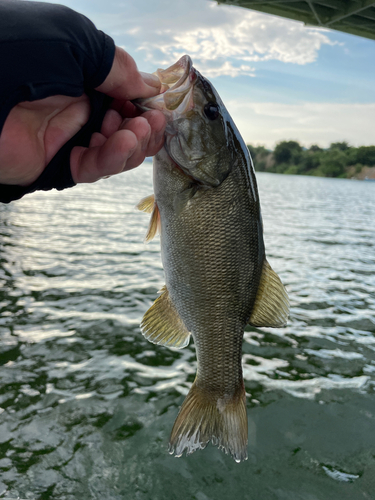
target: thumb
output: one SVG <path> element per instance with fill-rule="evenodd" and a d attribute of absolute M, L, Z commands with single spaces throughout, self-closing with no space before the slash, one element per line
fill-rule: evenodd
<path fill-rule="evenodd" d="M 116 47 L 114 60 L 110 72 L 102 84 L 95 89 L 116 99 L 125 100 L 129 100 L 137 98 L 142 98 L 155 96 L 161 92 L 161 83 L 157 76 L 147 73 L 142 73 L 138 71 L 135 61 L 126 51 L 119 47 Z"/>

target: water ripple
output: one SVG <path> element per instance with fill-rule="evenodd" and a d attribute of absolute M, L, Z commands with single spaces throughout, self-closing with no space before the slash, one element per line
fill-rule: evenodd
<path fill-rule="evenodd" d="M 58 193 L 36 193 L 1 209 L 0 298 L 0 488 L 7 496 L 29 498 L 95 498 L 174 499 L 183 487 L 188 498 L 222 500 L 231 494 L 243 499 L 372 498 L 375 468 L 373 428 L 375 417 L 375 187 L 374 183 L 265 174 L 258 174 L 268 259 L 288 288 L 292 306 L 290 323 L 284 330 L 246 328 L 243 347 L 245 385 L 248 398 L 250 462 L 237 466 L 213 448 L 176 462 L 166 455 L 166 442 L 177 411 L 193 380 L 197 364 L 193 344 L 181 351 L 149 344 L 140 334 L 139 321 L 164 283 L 158 240 L 143 244 L 149 218 L 133 209 L 138 201 L 152 192 L 150 163 L 126 175 Z"/>

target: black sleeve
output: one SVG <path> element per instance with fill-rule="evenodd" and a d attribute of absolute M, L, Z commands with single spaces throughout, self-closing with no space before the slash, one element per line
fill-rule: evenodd
<path fill-rule="evenodd" d="M 114 59 L 115 47 L 113 40 L 95 27 L 89 19 L 66 7 L 60 5 L 37 2 L 14 0 L 0 0 L 0 132 L 11 109 L 20 102 L 37 100 L 54 95 L 64 95 L 76 97 L 85 93 L 89 96 L 91 107 L 90 120 L 55 156 L 38 179 L 29 187 L 0 185 L 0 201 L 7 202 L 39 189 L 45 190 L 54 188 L 61 189 L 74 185 L 70 170 L 70 152 L 75 145 L 88 146 L 92 133 L 99 130 L 105 113 L 111 102 L 110 98 L 93 89 L 101 84 L 109 73 Z"/>

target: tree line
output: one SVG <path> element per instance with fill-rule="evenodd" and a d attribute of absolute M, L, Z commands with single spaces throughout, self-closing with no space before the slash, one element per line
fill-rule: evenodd
<path fill-rule="evenodd" d="M 331 143 L 329 148 L 323 149 L 317 145 L 313 145 L 309 148 L 304 148 L 296 141 L 282 141 L 278 143 L 273 151 L 265 148 L 264 146 L 256 146 L 248 145 L 254 164 L 255 170 L 260 171 L 277 173 L 311 175 L 315 176 L 349 178 L 364 178 L 364 174 L 370 170 L 375 170 L 375 146 L 368 146 L 352 147 L 346 142 L 339 142 Z"/>

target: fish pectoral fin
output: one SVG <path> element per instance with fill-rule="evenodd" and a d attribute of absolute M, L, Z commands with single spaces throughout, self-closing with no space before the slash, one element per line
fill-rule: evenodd
<path fill-rule="evenodd" d="M 192 186 L 186 189 L 185 189 L 176 196 L 174 200 L 174 207 L 176 214 L 176 215 L 180 215 L 182 211 L 185 207 L 198 191 L 198 187 L 195 183 Z"/>
<path fill-rule="evenodd" d="M 141 329 L 143 334 L 146 339 L 155 344 L 178 348 L 183 348 L 187 346 L 190 338 L 190 334 L 178 313 L 171 299 L 166 286 L 161 289 L 161 295 L 156 299 L 154 303 L 145 314 L 141 323 Z"/>
<path fill-rule="evenodd" d="M 145 242 L 147 243 L 153 239 L 159 230 L 160 233 L 160 215 L 157 203 L 155 201 L 153 207 L 153 208 L 148 228 L 145 238 Z"/>
<path fill-rule="evenodd" d="M 152 194 L 140 200 L 136 206 L 137 209 L 146 213 L 152 213 L 154 206 L 155 202 L 155 198 L 154 194 Z"/>
<path fill-rule="evenodd" d="M 289 315 L 289 300 L 287 292 L 278 275 L 273 270 L 265 259 L 263 267 L 261 278 L 255 302 L 251 316 L 249 320 L 249 325 L 260 327 L 281 327 L 286 326 Z"/>

